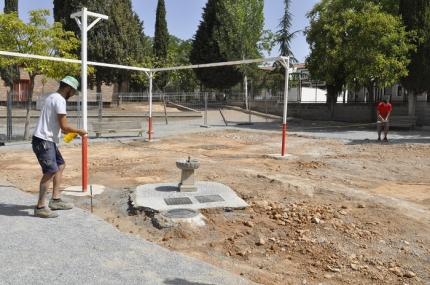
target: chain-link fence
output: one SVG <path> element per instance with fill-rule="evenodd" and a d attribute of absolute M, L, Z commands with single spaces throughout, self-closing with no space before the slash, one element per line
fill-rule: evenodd
<path fill-rule="evenodd" d="M 152 95 L 152 130 L 154 134 L 174 132 L 199 127 L 223 126 L 269 122 L 282 120 L 277 116 L 261 113 L 245 109 L 244 96 L 234 95 L 234 105 L 232 99 L 221 93 L 202 93 L 198 92 L 188 93 L 165 93 L 157 92 Z M 126 130 L 128 121 L 140 121 L 143 128 L 147 132 L 149 128 L 150 106 L 149 93 L 89 93 L 87 99 L 87 116 L 89 137 L 95 137 L 92 122 L 117 122 L 120 126 L 122 121 Z M 30 138 L 35 128 L 44 99 L 50 94 L 34 94 L 31 104 L 25 99 L 16 96 L 13 92 L 9 92 L 5 106 L 0 106 L 0 141 L 9 141 L 25 139 L 25 133 Z M 80 96 L 74 96 L 69 100 L 67 110 L 68 123 L 78 128 L 82 128 L 82 104 Z M 134 135 L 121 133 L 121 128 L 112 133 L 103 136 Z"/>

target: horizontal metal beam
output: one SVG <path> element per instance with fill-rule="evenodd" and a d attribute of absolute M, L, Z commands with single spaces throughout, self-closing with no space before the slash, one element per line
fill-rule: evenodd
<path fill-rule="evenodd" d="M 11 56 L 16 57 L 29 58 L 47 60 L 72 63 L 82 64 L 82 60 L 70 59 L 62 58 L 58 57 L 54 57 L 44 56 L 29 54 L 18 53 L 14 52 L 0 51 L 0 55 Z M 107 67 L 124 69 L 149 72 L 150 70 L 151 69 L 138 67 L 121 65 L 95 62 L 88 61 L 87 63 L 88 65 L 99 66 Z"/>
<path fill-rule="evenodd" d="M 201 68 L 214 67 L 236 65 L 253 63 L 264 62 L 270 62 L 277 61 L 284 62 L 288 57 L 276 57 L 244 60 L 224 62 L 213 63 L 194 65 L 182 66 L 159 68 L 148 68 L 129 66 L 112 64 L 96 62 L 88 61 L 87 64 L 89 65 L 107 67 L 125 69 L 138 71 L 151 72 L 164 71 L 186 69 Z M 73 63 L 82 64 L 81 60 L 45 56 L 29 54 L 18 53 L 14 52 L 0 51 L 0 55 L 17 57 L 39 59 Z"/>
<path fill-rule="evenodd" d="M 236 65 L 253 63 L 278 61 L 283 59 L 286 57 L 274 57 L 270 58 L 253 59 L 247 60 L 231 61 L 225 62 L 211 63 L 194 65 L 182 66 L 171 67 L 159 68 L 154 68 L 150 70 L 152 71 L 164 71 L 173 70 L 188 69 L 201 68 L 214 67 L 225 66 Z"/>

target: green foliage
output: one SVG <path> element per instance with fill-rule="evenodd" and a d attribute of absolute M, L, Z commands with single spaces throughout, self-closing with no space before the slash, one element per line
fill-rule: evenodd
<path fill-rule="evenodd" d="M 264 23 L 264 16 L 263 12 L 264 4 L 264 0 L 241 0 L 231 1 L 226 0 L 217 2 L 219 7 L 217 14 L 220 24 L 217 28 L 215 35 L 216 36 L 222 52 L 226 54 L 229 60 L 238 60 L 258 58 L 261 57 L 257 47 L 258 42 L 261 40 Z"/>
<path fill-rule="evenodd" d="M 383 11 L 380 6 L 365 0 L 354 1 L 334 0 L 324 0 L 314 6 L 308 14 L 310 25 L 306 32 L 306 38 L 310 46 L 311 53 L 306 62 L 312 77 L 324 80 L 328 84 L 336 84 L 344 80 L 351 85 L 356 84 L 363 86 L 371 86 L 375 84 L 381 88 L 395 83 L 407 73 L 406 66 L 409 62 L 408 53 L 414 46 L 410 43 L 410 35 L 405 31 L 400 18 Z"/>
<path fill-rule="evenodd" d="M 19 79 L 19 69 L 17 65 L 10 65 L 0 69 L 0 75 L 4 83 L 5 84 L 3 85 L 9 87 L 12 91 L 14 82 Z M 18 16 L 18 1 L 16 0 L 5 0 L 4 12 L 5 14 L 10 13 L 16 13 Z"/>
<path fill-rule="evenodd" d="M 28 25 L 18 18 L 16 13 L 6 14 L 0 14 L 0 49 L 6 51 L 54 57 L 60 57 L 72 59 L 78 58 L 70 52 L 75 49 L 80 45 L 80 41 L 74 37 L 73 32 L 65 32 L 59 22 L 52 25 L 47 22 L 47 16 L 49 16 L 49 10 L 36 10 L 31 12 Z M 24 139 L 29 139 L 30 112 L 34 85 L 34 80 L 37 75 L 43 74 L 51 78 L 60 78 L 66 75 L 76 75 L 80 70 L 80 65 L 71 63 L 16 57 L 0 57 L 0 67 L 16 64 L 22 66 L 28 72 L 30 80 L 30 92 L 28 98 L 26 122 L 25 126 Z"/>
<path fill-rule="evenodd" d="M 18 15 L 18 0 L 5 0 L 4 3 L 4 12 L 5 14 L 13 12 L 16 12 Z"/>
<path fill-rule="evenodd" d="M 192 43 L 192 48 L 190 54 L 190 60 L 192 64 L 199 64 L 219 62 L 224 62 L 229 60 L 227 54 L 221 51 L 218 42 L 214 37 L 214 31 L 221 29 L 221 24 L 217 17 L 218 9 L 217 0 L 209 0 L 203 10 L 203 19 L 200 23 Z M 194 71 L 199 81 L 207 88 L 212 88 L 221 91 L 228 89 L 236 85 L 242 79 L 242 74 L 236 66 L 222 66 L 224 67 L 210 68 L 203 68 L 195 69 Z"/>
<path fill-rule="evenodd" d="M 413 32 L 417 33 L 417 37 L 414 42 L 417 46 L 417 49 L 410 52 L 410 57 L 411 61 L 407 67 L 408 71 L 409 71 L 407 75 L 401 78 L 401 84 L 409 91 L 415 95 L 428 91 L 430 91 L 430 9 L 430 2 L 421 0 L 400 0 L 400 13 L 407 30 Z"/>
<path fill-rule="evenodd" d="M 75 20 L 70 18 L 70 14 L 81 10 L 85 7 L 90 11 L 95 11 L 100 14 L 107 15 L 109 19 L 100 21 L 88 31 L 87 54 L 88 58 L 92 61 L 114 64 L 129 65 L 136 65 L 146 55 L 146 51 L 144 50 L 146 39 L 143 33 L 142 23 L 136 13 L 132 11 L 131 0 L 106 0 L 102 1 L 90 0 L 83 1 L 79 0 L 54 0 L 54 20 L 63 23 L 66 30 L 75 31 L 78 37 L 81 38 L 81 31 Z M 108 85 L 114 83 L 121 83 L 131 77 L 134 72 L 103 67 L 95 67 L 95 71 L 93 75 L 88 78 L 88 84 L 90 88 L 97 87 L 97 92 L 101 92 L 101 87 L 103 83 Z M 88 17 L 88 25 L 96 19 L 93 17 Z M 75 49 L 74 54 L 80 55 L 80 49 Z"/>
<path fill-rule="evenodd" d="M 0 48 L 7 51 L 55 57 L 62 57 L 72 59 L 78 58 L 70 52 L 71 50 L 76 49 L 81 42 L 75 38 L 73 32 L 65 32 L 62 28 L 61 24 L 55 23 L 52 25 L 47 22 L 47 16 L 49 16 L 49 10 L 37 10 L 29 12 L 30 16 L 28 25 L 19 19 L 15 13 L 9 14 L 0 14 Z M 42 74 L 52 78 L 60 78 L 67 74 L 77 74 L 81 67 L 77 64 L 27 58 L 9 57 L 0 57 L 0 65 L 5 66 L 9 64 L 18 64 L 24 67 L 30 76 Z"/>
<path fill-rule="evenodd" d="M 292 25 L 291 20 L 292 22 L 292 15 L 290 12 L 290 6 L 291 0 L 284 0 L 284 14 L 279 23 L 278 27 L 276 43 L 278 43 L 280 47 L 279 50 L 281 56 L 289 56 L 292 63 L 299 62 L 295 59 L 290 46 L 292 40 L 299 31 L 296 31 L 290 34 L 290 30 Z"/>
<path fill-rule="evenodd" d="M 153 52 L 158 62 L 157 67 L 165 67 L 168 54 L 169 37 L 168 28 L 167 30 L 166 11 L 165 4 L 164 0 L 158 0 L 156 12 L 155 33 L 154 37 Z M 161 89 L 167 85 L 168 81 L 168 72 L 159 72 L 158 76 L 155 78 L 154 83 Z"/>

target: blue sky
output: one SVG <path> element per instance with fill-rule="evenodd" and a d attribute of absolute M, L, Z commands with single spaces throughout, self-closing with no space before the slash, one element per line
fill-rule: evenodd
<path fill-rule="evenodd" d="M 165 0 L 167 21 L 169 33 L 181 39 L 189 39 L 194 35 L 201 20 L 202 10 L 208 0 Z M 157 0 L 132 0 L 134 11 L 139 14 L 140 19 L 144 21 L 144 31 L 147 36 L 154 36 L 155 14 Z M 291 0 L 291 4 L 290 11 L 293 15 L 291 32 L 298 30 L 303 30 L 310 24 L 305 15 L 319 0 Z M 265 18 L 265 29 L 276 31 L 278 30 L 279 19 L 283 16 L 284 8 L 284 0 L 265 0 L 265 6 L 264 10 Z M 38 9 L 49 9 L 52 15 L 53 4 L 53 0 L 19 0 L 19 14 L 21 19 L 27 22 L 28 16 L 28 11 Z M 295 56 L 302 63 L 309 52 L 308 45 L 302 35 L 298 34 L 291 44 L 292 49 Z M 277 56 L 279 47 L 275 47 L 270 56 Z M 4 1 L 0 1 L 0 11 L 3 12 L 4 5 Z M 72 13 L 77 11 L 70 11 Z"/>

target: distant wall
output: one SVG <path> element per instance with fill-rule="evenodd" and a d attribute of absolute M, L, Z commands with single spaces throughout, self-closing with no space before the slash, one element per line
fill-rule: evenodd
<path fill-rule="evenodd" d="M 312 120 L 331 120 L 330 115 L 330 106 L 325 103 L 306 103 L 288 102 L 287 112 L 287 116 L 290 117 Z M 368 105 L 364 103 L 352 103 L 348 104 L 336 103 L 334 107 L 334 116 L 333 120 L 338 121 L 357 123 L 368 123 L 370 120 L 370 113 Z M 283 103 L 271 100 L 256 100 L 251 102 L 251 109 L 257 111 L 265 113 L 267 109 L 267 113 L 282 116 L 284 109 L 284 105 Z M 416 109 L 416 115 L 418 116 L 417 125 L 420 126 L 430 126 L 430 103 L 424 102 L 417 102 Z M 392 115 L 408 115 L 408 107 L 407 103 L 392 103 L 393 107 Z M 229 105 L 245 108 L 245 103 L 242 101 L 228 101 Z"/>

